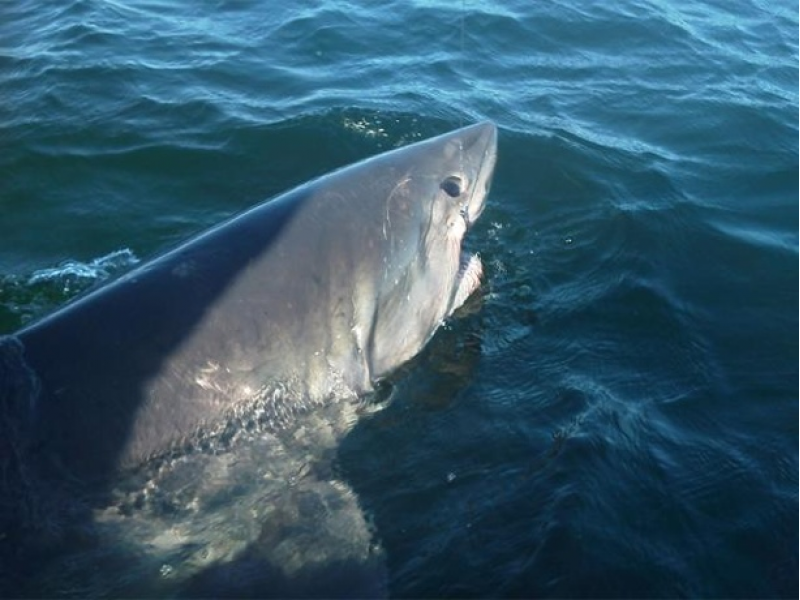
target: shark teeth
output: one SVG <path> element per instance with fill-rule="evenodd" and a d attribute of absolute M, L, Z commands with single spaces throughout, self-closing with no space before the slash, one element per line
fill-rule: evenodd
<path fill-rule="evenodd" d="M 452 305 L 452 311 L 454 311 L 464 304 L 468 297 L 479 288 L 483 272 L 483 266 L 481 260 L 477 254 L 470 255 L 462 254 L 459 272 L 457 278 L 457 286 Z"/>

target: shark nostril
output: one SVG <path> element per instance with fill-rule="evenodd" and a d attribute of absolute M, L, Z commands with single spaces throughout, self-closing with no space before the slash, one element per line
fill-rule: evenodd
<path fill-rule="evenodd" d="M 453 198 L 459 197 L 462 193 L 462 189 L 463 183 L 462 179 L 458 176 L 453 175 L 446 178 L 440 185 L 441 189 L 449 196 Z"/>

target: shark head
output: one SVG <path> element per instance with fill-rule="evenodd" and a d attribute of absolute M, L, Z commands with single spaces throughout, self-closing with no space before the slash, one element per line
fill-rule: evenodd
<path fill-rule="evenodd" d="M 371 381 L 379 380 L 419 352 L 441 323 L 455 311 L 480 285 L 482 266 L 479 256 L 466 254 L 463 245 L 466 234 L 483 212 L 496 160 L 497 130 L 494 124 L 486 122 L 471 126 L 382 155 L 369 162 L 373 175 L 370 207 L 380 212 L 365 217 L 373 223 L 376 235 L 369 239 L 372 266 L 381 270 L 370 304 L 362 306 L 361 330 Z"/>

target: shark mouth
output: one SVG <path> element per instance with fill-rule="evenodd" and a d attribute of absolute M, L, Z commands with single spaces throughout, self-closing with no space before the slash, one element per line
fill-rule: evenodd
<path fill-rule="evenodd" d="M 468 254 L 462 252 L 460 259 L 460 267 L 456 279 L 457 285 L 451 306 L 451 313 L 463 305 L 466 301 L 480 286 L 483 273 L 483 266 L 478 254 Z"/>

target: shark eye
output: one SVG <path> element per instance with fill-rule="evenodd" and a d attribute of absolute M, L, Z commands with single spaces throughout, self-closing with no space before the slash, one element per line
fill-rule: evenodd
<path fill-rule="evenodd" d="M 440 185 L 441 188 L 449 197 L 456 198 L 460 196 L 462 192 L 463 180 L 458 176 L 453 175 L 446 178 Z"/>

